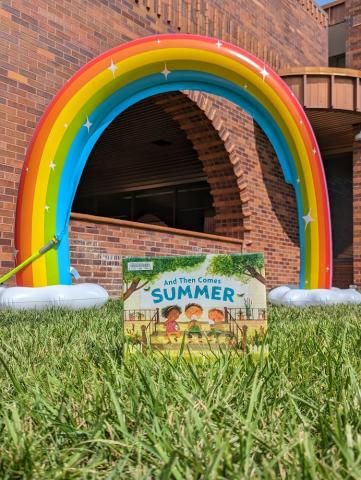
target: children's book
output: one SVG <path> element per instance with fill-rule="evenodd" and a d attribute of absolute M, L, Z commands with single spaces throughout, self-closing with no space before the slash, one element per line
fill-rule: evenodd
<path fill-rule="evenodd" d="M 191 351 L 198 352 L 228 348 L 232 348 L 245 350 L 249 347 L 257 347 L 264 337 L 267 326 L 266 297 L 266 286 L 263 254 L 257 253 L 245 254 L 218 254 L 183 256 L 141 257 L 123 259 L 123 296 L 124 300 L 123 321 L 125 338 L 130 342 L 146 348 L 167 351 Z"/>

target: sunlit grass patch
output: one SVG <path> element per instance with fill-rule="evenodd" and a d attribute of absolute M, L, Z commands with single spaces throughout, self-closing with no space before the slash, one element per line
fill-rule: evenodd
<path fill-rule="evenodd" d="M 244 478 L 361 478 L 361 388 L 361 309 L 357 307 L 298 309 L 271 309 L 266 341 L 269 346 L 269 356 L 255 361 L 251 353 L 243 356 L 222 350 L 211 358 L 171 357 L 160 353 L 144 355 L 134 347 L 124 363 L 120 303 L 113 302 L 101 310 L 78 312 L 56 311 L 0 314 L 0 478 L 174 478 L 178 479 L 211 478 L 217 479 Z"/>

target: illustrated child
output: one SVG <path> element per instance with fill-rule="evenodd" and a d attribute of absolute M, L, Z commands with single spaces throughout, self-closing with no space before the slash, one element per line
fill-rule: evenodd
<path fill-rule="evenodd" d="M 166 319 L 164 324 L 166 331 L 166 335 L 168 339 L 168 343 L 171 343 L 171 338 L 175 336 L 175 342 L 179 338 L 181 334 L 179 330 L 179 325 L 178 327 L 177 321 L 182 311 L 180 307 L 176 305 L 172 305 L 162 309 L 162 317 Z"/>
<path fill-rule="evenodd" d="M 199 320 L 203 313 L 203 308 L 197 304 L 193 303 L 189 304 L 185 307 L 185 314 L 187 318 L 188 318 L 190 322 L 189 327 L 190 327 L 187 331 L 187 337 L 192 338 L 194 334 L 200 339 L 202 338 L 202 334 L 201 329 L 199 324 Z"/>
<path fill-rule="evenodd" d="M 211 336 L 215 335 L 217 339 L 223 332 L 223 330 L 221 329 L 219 324 L 224 322 L 225 320 L 225 316 L 223 311 L 219 309 L 215 308 L 212 309 L 208 311 L 208 316 L 210 328 L 211 329 L 208 335 Z"/>

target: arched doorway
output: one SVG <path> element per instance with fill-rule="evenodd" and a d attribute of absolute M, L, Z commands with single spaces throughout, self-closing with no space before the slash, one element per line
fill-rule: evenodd
<path fill-rule="evenodd" d="M 118 116 L 105 130 L 93 148 L 81 178 L 72 210 L 76 212 L 160 225 L 186 230 L 232 235 L 243 238 L 243 216 L 239 190 L 228 154 L 218 133 L 204 112 L 183 92 L 173 92 L 150 97 L 132 106 Z M 224 199 L 226 195 L 228 200 L 226 205 Z"/>

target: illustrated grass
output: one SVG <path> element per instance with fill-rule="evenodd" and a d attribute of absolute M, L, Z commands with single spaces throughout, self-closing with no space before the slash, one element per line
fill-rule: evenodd
<path fill-rule="evenodd" d="M 270 308 L 269 329 L 265 342 L 269 345 L 270 355 L 257 361 L 250 355 L 239 355 L 222 352 L 207 358 L 169 358 L 161 354 L 144 356 L 138 352 L 123 359 L 123 342 L 121 334 L 121 304 L 113 301 L 101 310 L 76 312 L 56 311 L 0 314 L 0 479 L 7 479 L 242 479 L 240 478 L 361 479 L 361 307 L 316 308 L 303 310 L 279 308 Z"/>

